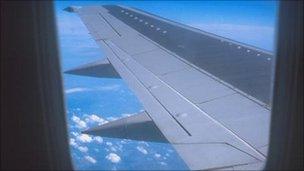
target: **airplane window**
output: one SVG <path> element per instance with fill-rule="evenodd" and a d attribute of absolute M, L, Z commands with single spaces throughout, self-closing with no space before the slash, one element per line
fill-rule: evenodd
<path fill-rule="evenodd" d="M 270 116 L 275 54 L 275 39 L 278 1 L 196 1 L 190 2 L 174 1 L 128 1 L 116 2 L 55 1 L 57 26 L 65 91 L 66 114 L 69 129 L 70 151 L 75 169 L 88 170 L 185 170 L 221 169 L 252 170 L 262 169 L 267 157 Z"/>

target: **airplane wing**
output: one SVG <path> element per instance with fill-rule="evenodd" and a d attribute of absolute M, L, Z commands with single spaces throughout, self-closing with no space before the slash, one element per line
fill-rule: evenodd
<path fill-rule="evenodd" d="M 68 71 L 68 73 L 73 74 L 112 78 L 123 78 L 141 101 L 145 109 L 142 113 L 115 121 L 84 131 L 84 133 L 101 136 L 160 142 L 170 142 L 191 170 L 216 169 L 235 169 L 239 170 L 248 169 L 262 169 L 267 156 L 270 116 L 270 88 L 272 83 L 271 70 L 274 56 L 269 52 L 181 24 L 134 8 L 112 5 L 103 6 L 91 6 L 79 8 L 69 7 L 65 10 L 77 13 L 88 29 L 91 35 L 107 55 L 106 59 Z"/>

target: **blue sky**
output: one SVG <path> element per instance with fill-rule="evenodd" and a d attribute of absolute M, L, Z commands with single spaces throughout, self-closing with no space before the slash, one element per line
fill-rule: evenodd
<path fill-rule="evenodd" d="M 119 118 L 135 114 L 143 110 L 142 105 L 123 80 L 117 79 L 108 79 L 77 76 L 63 74 L 67 115 L 67 119 L 69 126 L 69 134 L 71 154 L 75 168 L 89 170 L 96 169 L 111 170 L 122 169 L 135 170 L 154 169 L 152 170 L 179 169 L 185 170 L 187 167 L 169 144 L 140 142 L 120 139 L 113 139 L 100 137 L 96 137 L 80 134 L 80 131 Z M 108 1 L 104 2 L 84 1 L 56 1 L 55 5 L 57 24 L 58 37 L 60 49 L 62 70 L 64 71 L 80 65 L 101 59 L 105 57 L 103 53 L 95 43 L 88 33 L 86 28 L 76 14 L 68 13 L 61 9 L 73 5 L 78 6 L 111 4 L 116 4 L 125 5 L 138 8 L 181 23 L 185 24 L 241 42 L 255 46 L 270 51 L 274 51 L 276 16 L 278 3 L 274 1 L 199 1 L 192 2 L 175 1 Z"/>

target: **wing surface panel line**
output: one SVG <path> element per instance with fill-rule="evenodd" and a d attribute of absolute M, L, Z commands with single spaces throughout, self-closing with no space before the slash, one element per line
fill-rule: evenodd
<path fill-rule="evenodd" d="M 195 145 L 210 144 L 222 144 L 230 146 L 233 148 L 235 148 L 235 149 L 247 154 L 248 155 L 260 161 L 263 161 L 261 160 L 255 156 L 243 150 L 240 150 L 242 149 L 236 147 L 229 143 L 225 142 L 203 142 L 187 143 L 171 143 L 170 141 L 170 144 L 175 145 Z"/>
<path fill-rule="evenodd" d="M 186 60 L 180 57 L 176 54 L 165 48 L 160 45 L 147 37 L 146 36 L 141 34 L 142 33 L 138 33 L 138 35 L 157 46 L 168 53 L 168 54 L 172 55 L 189 66 L 192 67 L 198 71 L 201 72 L 206 75 L 218 82 L 237 92 L 245 97 L 250 100 L 254 102 L 260 106 L 268 110 L 270 110 L 270 106 L 266 104 L 254 97 L 232 85 L 224 81 L 208 72 L 203 69 L 198 67 Z"/>
<path fill-rule="evenodd" d="M 102 41 L 97 43 L 101 43 L 102 49 L 106 50 L 106 52 L 110 53 L 111 56 L 115 56 L 117 54 L 114 54 L 113 50 L 104 42 L 106 41 Z M 133 78 L 137 81 L 140 86 L 140 88 L 145 89 L 144 92 L 148 93 L 150 96 L 150 92 L 148 92 L 148 90 L 138 81 L 138 77 L 137 79 L 129 70 L 130 69 L 125 68 L 126 72 L 128 72 L 128 74 L 132 75 L 132 79 Z M 124 66 L 124 65 L 121 61 L 117 59 L 117 55 L 116 57 L 112 57 L 114 58 L 109 60 L 111 61 L 112 60 L 114 61 L 110 63 L 113 63 L 115 66 L 116 61 L 115 61 L 116 59 L 118 63 L 119 61 L 118 65 L 120 65 Z M 178 125 L 178 128 L 180 128 L 182 132 L 186 135 L 186 133 L 181 129 L 177 123 L 173 121 L 174 125 L 175 123 L 177 127 Z M 160 105 L 158 101 L 157 102 L 155 98 L 151 96 L 152 99 L 156 101 L 155 104 L 156 102 L 159 106 Z M 148 116 L 153 120 L 154 120 L 152 116 L 150 116 L 149 112 L 147 112 Z M 164 110 L 162 106 L 160 106 L 163 110 Z M 159 122 L 155 122 L 156 124 Z M 171 120 L 171 117 L 170 118 Z"/>
<path fill-rule="evenodd" d="M 155 95 L 150 91 L 149 87 L 146 87 L 141 80 L 137 79 L 147 90 L 156 101 L 157 99 L 157 101 L 169 114 L 175 121 L 188 135 L 188 136 L 192 136 L 190 132 L 178 121 L 166 107 L 161 103 L 157 97 L 155 97 Z M 132 74 L 137 78 L 134 73 L 133 71 L 132 71 L 127 67 Z M 109 47 L 116 56 L 119 56 L 111 49 L 113 48 Z M 126 66 L 124 62 L 119 59 L 117 60 L 119 60 Z M 107 44 L 106 41 L 105 42 L 104 40 L 105 44 Z M 120 49 L 119 46 L 118 48 Z"/>
<path fill-rule="evenodd" d="M 254 102 L 262 107 L 268 109 L 266 110 L 270 110 L 270 106 L 256 98 L 232 85 L 231 84 L 224 81 L 208 72 L 203 69 L 198 67 L 186 60 L 180 57 L 176 54 L 165 48 L 156 42 L 155 42 L 144 35 L 133 29 L 137 34 L 139 36 L 153 44 L 159 48 L 165 51 L 169 54 L 175 56 L 175 57 L 189 66 L 192 67 L 198 71 L 203 73 L 204 74 L 226 86 L 231 89 L 237 92 L 248 99 Z M 155 18 L 159 20 L 162 20 L 169 23 L 173 22 L 173 21 L 165 19 L 161 19 L 163 18 L 158 16 L 153 16 L 153 14 L 146 14 L 143 12 L 127 7 L 119 5 L 118 6 L 131 10 L 141 13 L 141 14 Z M 109 13 L 108 14 L 110 15 L 115 18 L 117 18 Z M 141 52 L 137 54 L 147 53 L 145 52 Z M 122 50 L 127 53 L 124 49 L 120 48 Z M 103 40 L 108 40 L 106 39 L 100 39 Z M 114 27 L 110 25 L 112 24 L 108 24 L 112 27 Z M 192 28 L 193 27 L 187 26 L 188 27 Z M 156 49 L 152 49 L 151 51 L 152 51 Z M 203 103 L 205 102 L 201 102 L 200 104 Z M 103 15 L 101 14 L 99 13 L 99 15 Z M 136 54 L 132 54 L 132 56 L 134 55 Z M 105 22 L 109 23 L 108 21 Z M 115 28 L 114 31 L 116 31 Z M 217 39 L 221 40 L 218 38 L 217 38 Z M 119 20 L 121 19 L 116 19 Z"/>
<path fill-rule="evenodd" d="M 188 30 L 187 34 L 194 33 L 202 35 L 206 38 L 213 39 L 213 41 L 217 41 L 218 46 L 219 40 L 204 34 L 197 33 L 185 28 L 183 28 L 177 25 L 173 25 L 167 21 L 163 21 L 158 18 L 153 17 L 131 10 L 131 11 L 126 8 L 122 8 L 118 6 L 109 6 L 105 6 L 109 11 L 107 12 L 118 20 L 122 21 L 126 25 L 143 34 L 150 38 L 152 40 L 160 44 L 164 47 L 169 49 L 178 54 L 182 58 L 187 59 L 187 55 L 188 51 L 184 52 L 175 48 L 175 44 L 172 42 L 174 46 L 167 46 L 164 41 L 171 41 L 161 37 L 164 37 L 157 34 L 153 37 L 148 35 L 153 33 L 149 31 L 148 32 L 141 28 L 143 26 L 138 26 L 138 24 L 134 24 L 133 20 L 129 20 L 129 17 L 125 18 L 119 13 L 119 15 L 116 10 L 123 9 L 131 14 L 131 13 L 135 15 L 139 15 L 148 21 L 155 22 L 155 24 L 159 24 L 163 27 L 167 29 L 172 29 L 175 31 L 178 31 L 178 29 L 174 29 L 176 27 L 186 31 Z M 269 92 L 270 86 L 267 86 L 268 84 L 262 86 L 260 85 L 254 88 L 245 84 L 239 84 L 238 81 L 244 81 L 243 77 L 239 76 L 236 78 L 230 78 L 231 74 L 234 74 L 229 72 L 227 77 L 216 67 L 214 66 L 206 70 L 211 73 L 233 85 L 237 87 L 243 91 L 259 99 L 268 105 L 270 100 L 267 92 L 265 96 L 264 90 L 265 91 Z M 269 62 L 266 61 L 266 58 L 254 58 L 254 62 L 261 62 L 262 59 L 263 64 L 257 64 L 252 67 L 258 67 L 259 71 L 267 70 L 261 65 L 269 65 Z M 256 84 L 252 81 L 259 79 L 260 75 L 255 75 L 254 80 L 250 79 L 244 83 Z M 199 51 L 201 54 L 200 50 L 196 48 L 192 48 L 188 46 L 192 44 L 186 43 L 188 48 Z M 198 63 L 198 67 L 206 68 L 202 63 Z M 262 81 L 271 82 L 271 80 L 265 77 Z M 260 53 L 255 56 L 259 56 L 261 52 L 258 52 L 254 50 L 250 50 L 256 53 Z M 192 58 L 188 61 L 193 63 L 196 62 Z M 244 68 L 240 67 L 236 67 L 236 71 Z M 229 48 L 227 41 L 225 47 Z M 231 51 L 231 53 L 240 53 L 235 51 Z M 172 37 L 172 41 L 174 36 L 175 35 L 167 35 Z M 179 37 L 176 41 L 180 41 Z M 245 64 L 251 66 L 250 63 Z M 262 55 L 269 55 L 262 53 Z M 188 54 L 189 56 L 194 54 Z M 238 57 L 241 54 L 237 54 Z M 274 58 L 271 55 L 270 58 Z M 231 60 L 227 62 L 232 62 Z M 196 35 L 191 35 L 194 36 Z M 188 39 L 191 40 L 193 39 Z"/>
<path fill-rule="evenodd" d="M 120 38 L 121 36 L 121 35 L 112 25 L 100 12 L 98 13 L 101 18 L 102 16 L 102 18 L 113 30 Z"/>
<path fill-rule="evenodd" d="M 220 122 L 215 119 L 209 115 L 204 111 L 198 107 L 198 106 L 182 95 L 176 90 L 166 83 L 156 76 L 150 71 L 145 68 L 143 68 L 149 72 L 157 79 L 162 83 L 165 85 L 174 92 L 178 94 L 180 97 L 186 101 L 191 104 L 205 116 L 218 125 L 224 129 L 229 133 L 246 145 L 248 147 L 257 153 L 261 158 L 265 160 L 266 159 L 265 155 L 260 152 L 256 149 L 250 144 L 237 135 L 235 132 L 228 128 Z M 111 41 L 105 41 L 108 42 L 113 46 L 123 51 L 124 52 L 122 49 L 117 46 Z M 124 62 L 122 60 L 118 59 L 119 60 L 129 69 L 129 71 L 133 73 L 128 66 L 126 66 Z M 114 53 L 112 48 L 111 47 L 111 46 L 109 47 L 108 43 L 106 43 L 108 46 L 112 51 Z M 135 63 L 136 62 L 139 66 L 138 62 L 133 59 Z M 114 54 L 118 57 L 116 53 Z"/>
<path fill-rule="evenodd" d="M 248 162 L 250 163 L 240 164 L 231 165 L 219 167 L 209 168 L 205 170 L 222 170 L 220 169 L 226 170 L 228 168 L 233 167 L 244 166 L 254 164 L 261 163 L 259 162 Z"/>

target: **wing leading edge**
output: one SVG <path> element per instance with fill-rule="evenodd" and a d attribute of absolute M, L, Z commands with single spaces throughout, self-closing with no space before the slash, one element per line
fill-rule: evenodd
<path fill-rule="evenodd" d="M 237 56 L 238 60 L 247 60 L 247 51 L 269 57 L 267 52 L 203 32 L 166 20 L 138 10 L 120 6 L 94 6 L 79 8 L 68 7 L 68 11 L 77 13 L 85 24 L 96 42 L 106 53 L 108 62 L 106 66 L 110 68 L 111 72 L 104 69 L 105 63 L 81 67 L 71 72 L 82 75 L 96 75 L 100 77 L 117 78 L 118 73 L 137 95 L 145 108 L 146 112 L 133 116 L 108 123 L 84 132 L 95 135 L 171 143 L 191 170 L 210 169 L 257 169 L 262 168 L 267 153 L 269 118 L 268 101 L 262 96 L 253 96 L 256 90 L 258 95 L 263 91 L 268 91 L 264 88 L 244 88 L 244 84 L 235 84 L 246 75 L 238 75 L 243 68 L 239 68 L 234 75 L 237 79 L 231 80 L 220 74 L 220 70 L 199 66 L 191 56 L 198 57 L 201 53 L 187 54 L 189 58 L 185 58 L 187 44 L 174 45 L 171 33 L 179 29 L 191 38 L 195 45 L 204 49 L 209 58 L 202 56 L 210 66 L 219 67 L 225 65 L 219 61 L 229 61 L 226 54 Z M 268 82 L 267 73 L 269 65 L 264 59 L 257 58 L 252 61 L 262 72 L 266 72 L 266 77 L 264 84 Z M 237 47 L 241 46 L 246 53 L 234 50 L 230 44 Z M 206 51 L 213 48 L 219 46 L 218 50 L 213 52 Z M 193 37 L 193 32 L 199 34 L 198 39 Z M 248 78 L 258 79 L 253 75 L 247 75 Z M 203 39 L 205 44 L 197 43 Z M 226 42 L 230 46 L 225 46 L 222 42 Z M 176 45 L 179 50 L 170 47 Z M 220 66 L 213 66 L 218 62 Z M 195 49 L 190 50 L 195 53 Z"/>

